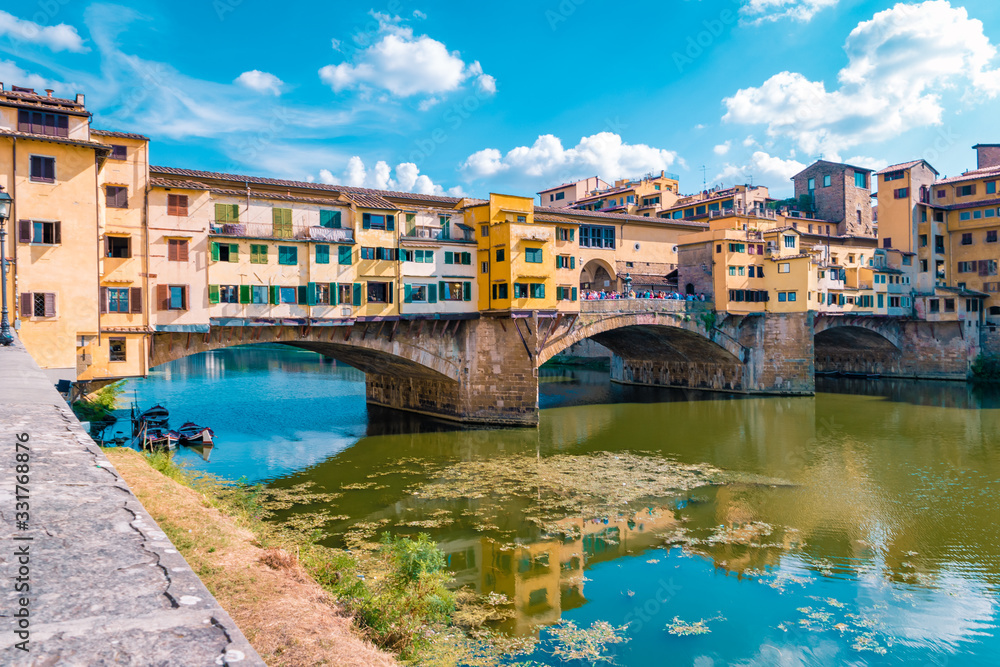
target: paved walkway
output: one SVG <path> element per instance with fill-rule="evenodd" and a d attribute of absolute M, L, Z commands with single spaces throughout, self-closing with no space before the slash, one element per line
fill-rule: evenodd
<path fill-rule="evenodd" d="M 121 479 L 37 365 L 18 342 L 11 348 L 0 348 L 0 573 L 0 665 L 62 666 L 133 665 L 201 666 L 265 664 Z M 17 434 L 28 433 L 28 482 L 17 489 Z M 16 523 L 26 517 L 15 515 L 16 493 L 29 496 L 26 529 Z M 26 610 L 28 622 L 28 653 L 18 649 Z M 28 583 L 31 590 L 17 592 L 16 585 Z"/>

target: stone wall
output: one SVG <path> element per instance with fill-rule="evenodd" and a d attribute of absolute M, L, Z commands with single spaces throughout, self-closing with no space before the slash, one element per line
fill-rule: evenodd
<path fill-rule="evenodd" d="M 803 313 L 772 313 L 742 317 L 736 334 L 746 350 L 744 389 L 749 392 L 802 395 L 812 394 L 815 390 L 814 346 L 813 337 L 813 312 Z"/>
<path fill-rule="evenodd" d="M 711 363 L 705 362 L 671 361 L 627 359 L 614 355 L 611 364 L 611 377 L 614 382 L 648 386 L 743 392 L 743 368 L 738 364 Z"/>
<path fill-rule="evenodd" d="M 821 161 L 812 165 L 793 178 L 796 197 L 809 194 L 808 179 L 815 179 L 814 202 L 817 218 L 837 223 L 839 235 L 874 236 L 874 231 L 870 188 L 859 188 L 855 185 L 853 169 L 846 165 Z M 823 186 L 825 176 L 830 176 L 831 184 L 828 188 Z M 861 211 L 860 222 L 857 212 Z"/>
<path fill-rule="evenodd" d="M 713 261 L 712 243 L 705 243 L 678 247 L 678 254 L 679 267 L 678 272 L 678 290 L 684 293 L 688 284 L 693 285 L 695 294 L 703 294 L 709 299 L 715 299 L 712 272 Z"/>

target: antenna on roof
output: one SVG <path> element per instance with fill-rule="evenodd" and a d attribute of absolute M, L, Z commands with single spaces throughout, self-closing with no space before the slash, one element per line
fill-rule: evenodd
<path fill-rule="evenodd" d="M 702 165 L 701 170 L 703 173 L 703 190 L 707 190 L 707 167 L 706 165 Z"/>
<path fill-rule="evenodd" d="M 824 160 L 824 156 L 825 157 L 823 153 L 820 153 L 819 156 L 814 158 L 815 160 L 820 161 Z"/>

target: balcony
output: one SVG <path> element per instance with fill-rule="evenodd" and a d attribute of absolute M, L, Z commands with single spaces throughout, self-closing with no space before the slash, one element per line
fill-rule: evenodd
<path fill-rule="evenodd" d="M 345 228 L 330 228 L 304 225 L 281 229 L 272 224 L 264 223 L 217 222 L 210 223 L 210 234 L 235 237 L 269 239 L 308 240 L 335 243 L 354 243 L 353 229 Z"/>

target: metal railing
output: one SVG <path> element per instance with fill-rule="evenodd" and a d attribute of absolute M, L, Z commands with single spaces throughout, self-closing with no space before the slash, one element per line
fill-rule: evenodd
<path fill-rule="evenodd" d="M 297 225 L 283 228 L 267 223 L 213 222 L 210 226 L 210 233 L 219 235 L 252 238 L 260 238 L 323 241 L 333 243 L 354 243 L 354 230 L 347 228 L 330 228 L 314 226 Z"/>

